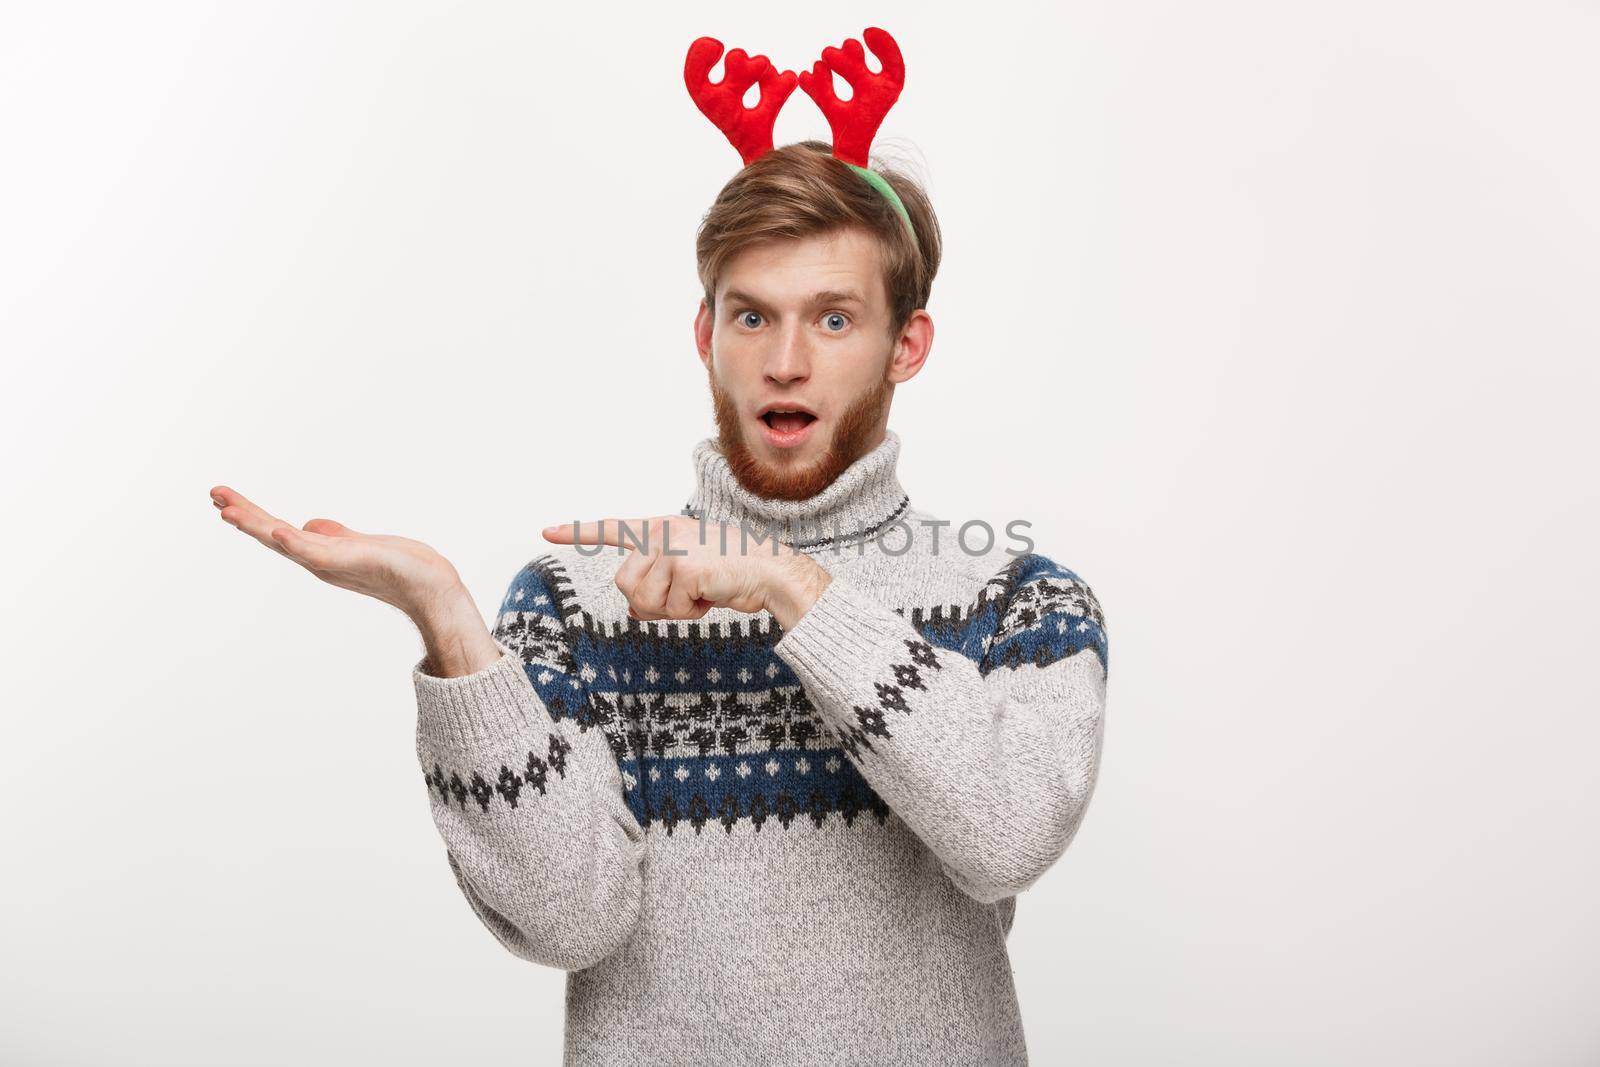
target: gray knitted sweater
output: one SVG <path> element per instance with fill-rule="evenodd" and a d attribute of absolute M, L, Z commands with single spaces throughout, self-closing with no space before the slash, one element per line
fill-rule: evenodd
<path fill-rule="evenodd" d="M 771 530 L 827 568 L 834 580 L 788 632 L 769 615 L 714 609 L 699 621 L 633 621 L 612 578 L 625 557 L 616 547 L 551 545 L 514 576 L 492 626 L 503 658 L 472 675 L 444 680 L 416 662 L 417 751 L 454 880 L 482 924 L 516 957 L 566 970 L 566 1065 L 1026 1064 L 1028 1058 L 1007 949 L 1017 894 L 1037 882 L 1073 839 L 1093 792 L 1101 749 L 1108 660 L 1104 618 L 1092 590 L 1074 573 L 998 530 L 986 552 L 982 526 L 965 533 L 912 507 L 896 475 L 901 440 L 893 431 L 816 497 L 798 503 L 757 498 L 737 483 L 712 437 L 694 447 L 695 489 L 684 513 Z"/>

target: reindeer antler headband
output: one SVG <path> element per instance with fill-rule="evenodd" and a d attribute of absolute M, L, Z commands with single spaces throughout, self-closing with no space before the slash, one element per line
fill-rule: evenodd
<path fill-rule="evenodd" d="M 904 64 L 897 44 L 887 31 L 871 26 L 861 35 L 883 67 L 876 75 L 867 68 L 861 41 L 847 38 L 842 47 L 826 47 L 810 72 L 779 71 L 765 55 L 749 56 L 739 47 L 727 52 L 722 80 L 711 83 L 708 72 L 723 52 L 723 43 L 705 35 L 690 44 L 685 64 L 685 82 L 696 105 L 730 140 L 747 166 L 773 147 L 773 130 L 778 112 L 798 84 L 819 105 L 833 132 L 833 156 L 850 166 L 893 205 L 915 240 L 915 230 L 906 207 L 887 180 L 869 167 L 868 150 L 882 120 L 899 96 L 904 84 Z M 851 86 L 852 98 L 843 101 L 835 94 L 832 77 L 835 71 Z M 742 97 L 757 80 L 761 84 L 757 105 L 747 108 Z"/>

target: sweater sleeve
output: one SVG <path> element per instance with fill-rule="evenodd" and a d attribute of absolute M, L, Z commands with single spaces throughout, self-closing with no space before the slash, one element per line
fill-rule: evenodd
<path fill-rule="evenodd" d="M 938 858 L 953 883 L 977 901 L 996 902 L 1028 888 L 1062 855 L 1081 823 L 1095 786 L 1102 745 L 1108 654 L 1103 614 L 1090 588 L 1077 575 L 1040 554 L 1021 555 L 991 581 L 970 612 L 935 613 L 922 629 L 844 577 L 835 576 L 813 605 L 774 646 L 775 653 L 795 673 L 826 726 L 874 790 Z"/>
<path fill-rule="evenodd" d="M 579 659 L 580 644 L 562 622 L 570 599 L 540 556 L 517 573 L 506 595 L 492 632 L 502 657 L 472 675 L 444 679 L 430 674 L 425 656 L 412 669 L 418 708 L 416 748 L 430 796 L 432 814 L 457 885 L 481 921 L 511 953 L 532 962 L 573 971 L 588 967 L 616 951 L 632 935 L 640 910 L 645 833 L 625 802 L 620 768 L 610 741 L 587 711 L 589 671 Z"/>

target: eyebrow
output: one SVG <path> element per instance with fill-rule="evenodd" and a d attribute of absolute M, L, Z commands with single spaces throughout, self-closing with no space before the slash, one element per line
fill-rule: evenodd
<path fill-rule="evenodd" d="M 807 305 L 813 307 L 827 304 L 853 304 L 864 307 L 866 302 L 853 290 L 825 290 L 812 294 Z M 737 289 L 729 289 L 724 296 L 725 302 L 731 303 L 746 304 L 762 310 L 769 310 L 765 302 L 754 296 Z"/>

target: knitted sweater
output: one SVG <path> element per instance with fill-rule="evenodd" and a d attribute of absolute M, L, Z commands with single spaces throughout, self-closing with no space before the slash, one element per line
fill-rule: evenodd
<path fill-rule="evenodd" d="M 698 621 L 633 621 L 613 578 L 625 555 L 614 547 L 552 545 L 515 574 L 491 628 L 503 657 L 474 674 L 444 680 L 415 665 L 418 755 L 454 880 L 482 924 L 516 957 L 566 970 L 565 1065 L 1025 1064 L 1028 1058 L 1007 948 L 1018 893 L 1034 884 L 1070 844 L 1093 794 L 1102 743 L 1108 648 L 1103 613 L 1088 585 L 1070 570 L 999 535 L 988 552 L 974 556 L 957 544 L 956 529 L 912 507 L 896 473 L 902 440 L 892 431 L 818 495 L 800 503 L 757 498 L 738 484 L 712 437 L 694 447 L 695 488 L 684 514 L 824 534 L 782 536 L 829 571 L 832 582 L 788 632 L 770 616 L 715 608 Z M 981 528 L 965 539 L 981 549 Z"/>

